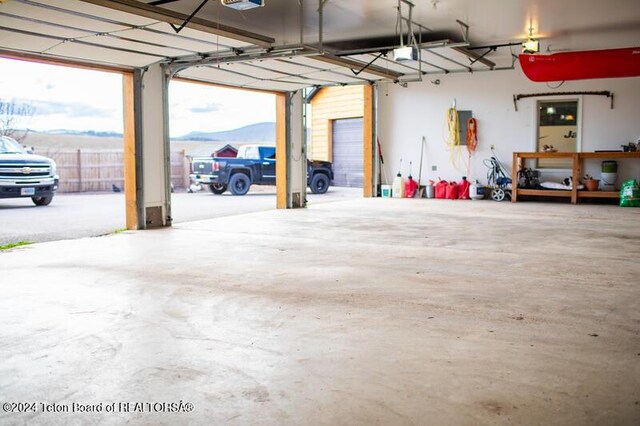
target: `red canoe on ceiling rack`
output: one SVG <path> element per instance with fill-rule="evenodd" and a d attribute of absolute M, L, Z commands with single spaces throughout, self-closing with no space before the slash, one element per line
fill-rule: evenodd
<path fill-rule="evenodd" d="M 608 78 L 631 77 L 640 76 L 640 47 L 630 48 L 603 50 L 564 52 L 549 54 L 520 54 L 519 61 L 523 72 L 531 81 L 540 82 L 574 80 Z"/>

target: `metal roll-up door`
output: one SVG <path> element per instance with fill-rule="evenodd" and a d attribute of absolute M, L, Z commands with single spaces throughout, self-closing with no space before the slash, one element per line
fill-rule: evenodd
<path fill-rule="evenodd" d="M 363 187 L 363 118 L 354 118 L 352 119 L 341 119 L 333 121 L 332 145 L 333 155 L 334 186 L 351 187 Z"/>

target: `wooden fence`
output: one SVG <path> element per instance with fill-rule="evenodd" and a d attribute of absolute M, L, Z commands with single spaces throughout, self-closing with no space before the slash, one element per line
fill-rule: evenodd
<path fill-rule="evenodd" d="M 53 159 L 57 165 L 57 173 L 60 177 L 59 192 L 95 192 L 112 191 L 114 185 L 120 189 L 124 190 L 124 151 L 112 150 L 79 150 L 54 150 L 40 151 L 35 153 Z M 171 178 L 174 188 L 179 189 L 188 187 L 189 181 L 190 164 L 184 150 L 171 152 Z"/>

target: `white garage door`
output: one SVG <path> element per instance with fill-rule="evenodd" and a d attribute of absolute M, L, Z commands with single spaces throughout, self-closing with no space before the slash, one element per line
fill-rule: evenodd
<path fill-rule="evenodd" d="M 333 121 L 333 162 L 334 178 L 333 185 L 345 187 L 363 187 L 363 118 L 355 118 L 353 119 L 342 119 Z"/>

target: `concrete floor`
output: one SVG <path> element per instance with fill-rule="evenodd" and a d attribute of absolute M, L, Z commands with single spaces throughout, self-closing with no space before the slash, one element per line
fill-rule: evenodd
<path fill-rule="evenodd" d="M 428 200 L 360 199 L 313 206 L 307 210 L 262 212 L 177 225 L 171 229 L 127 233 L 97 238 L 45 243 L 0 253 L 0 402 L 45 402 L 72 409 L 71 403 L 103 404 L 101 413 L 43 413 L 39 404 L 36 413 L 0 413 L 0 423 L 73 424 L 222 424 L 226 425 L 447 424 L 640 424 L 640 233 L 638 210 L 604 206 Z M 193 412 L 147 412 L 171 408 L 146 403 L 193 403 Z M 112 402 L 115 413 L 104 412 Z"/>
<path fill-rule="evenodd" d="M 61 193 L 56 195 L 52 204 L 46 207 L 35 207 L 30 198 L 0 199 L 0 245 L 21 241 L 42 242 L 105 235 L 125 227 L 125 202 L 123 193 Z M 180 223 L 246 213 L 271 210 L 276 208 L 276 191 L 274 186 L 259 186 L 255 185 L 246 196 L 234 196 L 229 193 L 214 195 L 207 191 L 190 194 L 176 191 L 172 196 L 172 216 L 175 223 Z M 362 190 L 357 188 L 347 188 L 331 187 L 326 194 L 307 194 L 309 205 L 361 197 Z"/>

